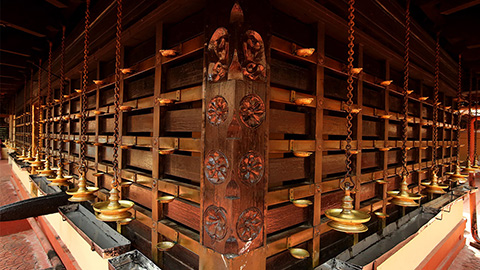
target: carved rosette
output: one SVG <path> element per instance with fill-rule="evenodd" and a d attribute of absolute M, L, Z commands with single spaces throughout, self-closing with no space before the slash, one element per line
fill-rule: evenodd
<path fill-rule="evenodd" d="M 221 240 L 225 237 L 227 230 L 226 211 L 224 208 L 211 205 L 204 211 L 204 227 L 208 235 L 213 239 L 217 241 Z"/>
<path fill-rule="evenodd" d="M 264 172 L 263 158 L 257 153 L 253 151 L 249 151 L 248 153 L 244 155 L 240 161 L 238 173 L 241 180 L 245 183 L 249 185 L 254 185 L 262 179 Z"/>
<path fill-rule="evenodd" d="M 221 27 L 216 30 L 212 36 L 208 45 L 208 50 L 210 54 L 210 61 L 208 69 L 208 79 L 211 81 L 216 82 L 224 78 L 227 73 L 227 59 L 229 51 L 228 31 L 225 27 Z"/>
<path fill-rule="evenodd" d="M 254 240 L 260 233 L 263 227 L 263 217 L 262 213 L 259 209 L 255 207 L 251 207 L 243 211 L 237 220 L 236 229 L 238 237 L 243 241 L 246 242 Z"/>
<path fill-rule="evenodd" d="M 212 150 L 205 158 L 205 177 L 213 184 L 221 184 L 226 180 L 229 168 L 229 163 L 227 159 L 224 154 L 219 151 Z"/>
<path fill-rule="evenodd" d="M 242 123 L 251 128 L 255 128 L 261 125 L 265 117 L 265 105 L 262 99 L 258 95 L 254 94 L 249 94 L 241 99 L 240 104 L 239 112 Z"/>
<path fill-rule="evenodd" d="M 212 98 L 208 106 L 207 113 L 207 117 L 210 124 L 214 125 L 218 125 L 224 122 L 226 119 L 228 115 L 228 104 L 226 100 L 221 96 L 217 96 L 213 98 Z"/>

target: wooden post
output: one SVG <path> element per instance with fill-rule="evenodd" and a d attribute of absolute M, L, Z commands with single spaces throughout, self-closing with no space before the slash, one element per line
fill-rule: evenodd
<path fill-rule="evenodd" d="M 162 253 L 158 252 L 157 246 L 160 236 L 157 230 L 157 223 L 163 216 L 163 210 L 160 206 L 157 200 L 158 196 L 158 181 L 162 176 L 163 172 L 160 160 L 160 156 L 158 150 L 158 139 L 160 135 L 162 119 L 161 110 L 161 106 L 154 106 L 153 110 L 154 118 L 153 128 L 152 157 L 152 176 L 153 180 L 152 189 L 152 236 L 151 240 L 152 250 L 152 259 L 158 264 L 162 264 L 162 258 L 158 258 Z M 156 29 L 155 74 L 154 95 L 154 99 L 160 97 L 162 82 L 162 59 L 160 51 L 163 45 L 163 23 L 159 21 L 156 25 Z"/>
<path fill-rule="evenodd" d="M 267 33 L 270 9 L 268 1 L 244 2 L 243 6 L 227 1 L 212 0 L 207 2 L 207 27 L 205 31 L 207 40 L 206 77 L 203 108 L 204 150 L 201 184 L 201 223 L 200 242 L 204 247 L 200 255 L 200 269 L 238 269 L 243 266 L 247 269 L 262 269 L 266 267 L 265 247 L 266 238 L 265 219 L 266 209 L 265 198 L 268 180 L 268 145 L 269 73 L 265 54 L 268 50 Z M 231 253 L 235 256 L 224 256 Z"/>

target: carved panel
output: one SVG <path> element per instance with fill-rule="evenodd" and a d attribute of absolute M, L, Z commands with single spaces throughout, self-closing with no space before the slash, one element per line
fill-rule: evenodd
<path fill-rule="evenodd" d="M 239 112 L 242 123 L 251 128 L 255 128 L 261 125 L 265 117 L 265 105 L 262 99 L 258 95 L 254 94 L 251 94 L 246 96 L 240 101 L 240 105 Z"/>
<path fill-rule="evenodd" d="M 224 154 L 219 151 L 214 150 L 209 153 L 205 159 L 205 177 L 213 184 L 219 184 L 223 183 L 226 179 L 228 174 L 229 167 L 229 163 L 227 159 Z"/>
<path fill-rule="evenodd" d="M 229 110 L 227 101 L 221 96 L 217 96 L 213 98 L 212 98 L 208 106 L 207 113 L 207 117 L 210 124 L 214 125 L 218 125 L 222 123 L 226 120 L 228 114 L 228 110 Z"/>
<path fill-rule="evenodd" d="M 240 161 L 239 165 L 239 169 L 238 171 L 240 179 L 245 183 L 249 185 L 253 185 L 259 182 L 263 176 L 264 172 L 264 166 L 262 157 L 258 153 L 250 151 L 244 155 Z"/>
<path fill-rule="evenodd" d="M 216 30 L 212 36 L 208 45 L 208 50 L 210 53 L 210 62 L 208 68 L 208 79 L 211 81 L 216 82 L 224 78 L 227 72 L 227 64 L 229 49 L 228 35 L 228 31 L 225 27 L 221 27 Z"/>
<path fill-rule="evenodd" d="M 236 226 L 237 235 L 242 241 L 246 242 L 254 240 L 260 233 L 263 227 L 263 217 L 262 213 L 259 209 L 255 207 L 251 207 L 243 211 L 239 217 Z"/>
<path fill-rule="evenodd" d="M 221 240 L 225 237 L 227 230 L 226 211 L 224 208 L 211 205 L 205 210 L 203 219 L 204 221 L 204 227 L 208 235 L 213 239 L 217 241 Z"/>
<path fill-rule="evenodd" d="M 243 43 L 243 47 L 245 59 L 243 72 L 244 76 L 252 80 L 256 80 L 259 79 L 264 80 L 266 77 L 266 64 L 264 43 L 262 38 L 258 32 L 252 30 L 248 30 L 245 36 L 245 40 Z"/>

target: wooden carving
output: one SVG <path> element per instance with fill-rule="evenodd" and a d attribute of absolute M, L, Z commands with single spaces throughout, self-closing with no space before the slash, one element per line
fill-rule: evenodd
<path fill-rule="evenodd" d="M 217 29 L 214 33 L 211 38 L 208 46 L 208 50 L 210 53 L 210 61 L 208 69 L 208 79 L 211 81 L 216 82 L 224 78 L 227 73 L 227 63 L 229 50 L 228 33 L 226 28 L 221 27 Z"/>
<path fill-rule="evenodd" d="M 260 126 L 263 121 L 265 117 L 265 105 L 262 99 L 258 95 L 254 94 L 251 94 L 244 97 L 240 102 L 240 110 L 239 112 L 241 120 L 247 127 L 254 128 Z"/>
<path fill-rule="evenodd" d="M 224 208 L 211 205 L 204 211 L 204 227 L 207 234 L 213 239 L 217 241 L 222 240 L 225 236 L 227 232 L 226 210 Z"/>
<path fill-rule="evenodd" d="M 240 162 L 238 171 L 240 179 L 245 183 L 249 185 L 253 185 L 259 182 L 263 176 L 264 172 L 264 166 L 262 157 L 257 153 L 253 151 L 249 151 L 246 155 L 243 156 Z"/>
<path fill-rule="evenodd" d="M 264 43 L 262 38 L 258 32 L 249 29 L 246 33 L 245 40 L 243 43 L 244 56 L 245 58 L 243 72 L 244 76 L 252 80 L 256 80 L 259 79 L 264 80 L 266 77 L 266 63 Z"/>
<path fill-rule="evenodd" d="M 221 96 L 217 96 L 213 98 L 212 98 L 208 106 L 207 113 L 207 117 L 210 124 L 214 125 L 218 125 L 222 123 L 226 120 L 228 113 L 228 104 L 226 100 Z"/>
<path fill-rule="evenodd" d="M 251 241 L 255 239 L 260 233 L 263 227 L 263 217 L 262 213 L 259 209 L 255 207 L 250 207 L 252 208 L 245 209 L 241 214 L 238 219 L 236 226 L 237 234 L 240 239 L 245 242 Z"/>
<path fill-rule="evenodd" d="M 224 154 L 219 151 L 211 151 L 205 159 L 205 177 L 213 184 L 221 184 L 226 180 L 229 168 L 229 164 L 227 159 Z"/>

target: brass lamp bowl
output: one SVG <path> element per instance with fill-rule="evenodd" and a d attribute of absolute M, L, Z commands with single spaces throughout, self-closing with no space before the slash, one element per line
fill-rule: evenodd
<path fill-rule="evenodd" d="M 313 204 L 312 201 L 305 199 L 296 199 L 291 201 L 296 207 L 303 208 L 307 207 Z"/>
<path fill-rule="evenodd" d="M 124 200 L 119 200 L 118 203 L 119 203 L 118 207 L 110 206 L 110 201 L 98 202 L 92 205 L 93 208 L 96 213 L 96 217 L 100 220 L 110 222 L 122 220 L 126 219 L 131 217 L 131 213 L 127 211 L 134 207 L 134 203 L 132 201 Z"/>
<path fill-rule="evenodd" d="M 375 181 L 376 183 L 381 184 L 387 184 L 388 182 L 382 179 L 379 179 Z"/>
<path fill-rule="evenodd" d="M 102 172 L 98 172 L 93 174 L 91 174 L 95 177 L 99 177 L 105 174 Z"/>
<path fill-rule="evenodd" d="M 92 145 L 97 146 L 101 146 L 104 144 L 100 142 L 96 142 Z"/>
<path fill-rule="evenodd" d="M 160 149 L 158 150 L 159 154 L 163 155 L 167 155 L 171 154 L 176 150 L 172 148 L 167 148 L 169 149 Z"/>
<path fill-rule="evenodd" d="M 379 151 L 385 152 L 391 150 L 391 147 L 382 147 L 384 148 L 379 148 Z"/>
<path fill-rule="evenodd" d="M 74 90 L 78 93 L 81 93 L 82 91 L 82 89 L 76 89 Z"/>
<path fill-rule="evenodd" d="M 179 51 L 172 49 L 168 49 L 164 50 L 160 50 L 161 55 L 165 57 L 173 57 L 179 54 Z"/>
<path fill-rule="evenodd" d="M 174 99 L 162 98 L 158 98 L 157 101 L 160 106 L 163 106 L 173 104 L 175 103 L 175 100 Z"/>
<path fill-rule="evenodd" d="M 82 118 L 82 114 L 80 113 L 78 113 L 74 115 L 78 118 Z"/>
<path fill-rule="evenodd" d="M 312 55 L 314 53 L 315 49 L 313 48 L 302 48 L 295 50 L 295 54 L 298 56 L 303 57 L 308 57 Z"/>
<path fill-rule="evenodd" d="M 310 254 L 307 250 L 300 248 L 289 248 L 289 251 L 292 256 L 293 257 L 297 259 L 304 259 L 309 257 L 310 255 Z"/>
<path fill-rule="evenodd" d="M 119 70 L 124 74 L 129 74 L 134 72 L 134 69 L 132 68 L 123 68 Z"/>
<path fill-rule="evenodd" d="M 135 219 L 133 217 L 129 217 L 121 220 L 119 220 L 117 222 L 117 224 L 122 225 L 127 225 L 132 221 Z"/>
<path fill-rule="evenodd" d="M 102 85 L 103 83 L 103 81 L 101 80 L 93 80 L 94 84 L 98 85 Z"/>
<path fill-rule="evenodd" d="M 450 186 L 445 185 L 441 185 L 434 183 L 423 183 L 421 184 L 425 187 L 424 192 L 428 193 L 439 194 L 443 194 L 447 193 L 442 189 L 446 189 Z"/>
<path fill-rule="evenodd" d="M 388 86 L 394 81 L 392 80 L 386 80 L 384 81 L 383 81 L 379 84 L 383 86 Z"/>
<path fill-rule="evenodd" d="M 309 105 L 313 102 L 314 98 L 308 97 L 310 98 L 304 97 L 306 98 L 295 98 L 294 103 L 297 105 L 302 106 Z"/>
<path fill-rule="evenodd" d="M 352 70 L 351 70 L 354 75 L 359 74 L 361 71 L 362 73 L 363 68 L 352 68 Z"/>
<path fill-rule="evenodd" d="M 94 113 L 96 115 L 100 115 L 104 113 L 104 112 L 99 110 L 95 110 Z"/>
<path fill-rule="evenodd" d="M 79 186 L 66 191 L 67 194 L 71 196 L 68 200 L 72 202 L 82 202 L 92 200 L 96 197 L 92 194 L 95 193 L 100 188 L 96 187 L 84 187 L 84 190 L 80 190 Z"/>
<path fill-rule="evenodd" d="M 379 218 L 383 219 L 389 217 L 389 215 L 379 211 L 374 212 L 374 214 Z"/>
<path fill-rule="evenodd" d="M 385 115 L 381 115 L 380 118 L 385 119 L 389 119 L 393 116 L 389 114 L 383 114 Z"/>
<path fill-rule="evenodd" d="M 313 152 L 303 151 L 293 151 L 294 156 L 304 158 L 311 156 Z"/>
<path fill-rule="evenodd" d="M 165 196 L 158 197 L 157 200 L 158 201 L 161 203 L 169 203 L 173 201 L 176 197 L 171 195 L 163 195 Z"/>
<path fill-rule="evenodd" d="M 123 105 L 121 106 L 120 107 L 121 112 L 122 111 L 126 111 L 127 112 L 132 110 L 132 106 Z"/>
<path fill-rule="evenodd" d="M 338 208 L 340 209 L 329 209 L 325 211 L 325 215 L 332 220 L 328 222 L 327 225 L 335 230 L 347 233 L 362 233 L 367 231 L 368 227 L 361 223 L 368 222 L 371 218 L 369 214 L 365 212 L 356 210 L 348 210 Z"/>
<path fill-rule="evenodd" d="M 426 96 L 422 96 L 424 97 L 419 97 L 420 102 L 421 101 L 424 101 L 428 99 L 430 97 Z"/>
<path fill-rule="evenodd" d="M 171 249 L 175 246 L 176 243 L 172 241 L 162 241 L 157 244 L 157 249 L 161 251 L 167 251 Z"/>
<path fill-rule="evenodd" d="M 415 207 L 419 205 L 419 204 L 415 202 L 415 200 L 419 200 L 423 197 L 422 196 L 417 194 L 407 192 L 403 192 L 397 190 L 393 191 L 387 191 L 387 194 L 393 198 L 391 201 L 393 204 L 404 207 Z"/>
<path fill-rule="evenodd" d="M 46 178 L 52 183 L 49 183 L 49 186 L 69 186 L 69 180 L 70 180 L 74 177 L 72 176 L 64 176 L 60 178 L 57 177 L 53 178 Z"/>
<path fill-rule="evenodd" d="M 54 175 L 55 171 L 56 170 L 50 169 L 46 169 L 44 170 L 39 170 L 38 173 L 39 171 L 39 176 L 44 176 L 46 177 Z"/>

